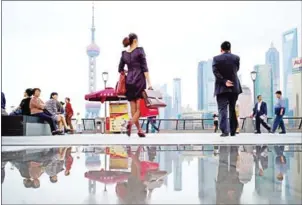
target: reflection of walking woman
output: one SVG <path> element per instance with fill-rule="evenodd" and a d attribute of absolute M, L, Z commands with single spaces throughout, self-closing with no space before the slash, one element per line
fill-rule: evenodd
<path fill-rule="evenodd" d="M 116 184 L 116 193 L 118 197 L 121 204 L 147 204 L 149 198 L 152 192 L 155 188 L 159 188 L 162 185 L 163 179 L 167 175 L 167 171 L 159 171 L 159 164 L 154 162 L 142 161 L 139 159 L 142 148 L 143 147 L 139 146 L 135 154 L 132 154 L 130 146 L 128 149 L 128 156 L 132 158 L 131 167 L 131 172 L 127 182 L 121 182 Z"/>
<path fill-rule="evenodd" d="M 126 96 L 129 102 L 130 101 L 132 120 L 130 120 L 127 126 L 127 135 L 130 136 L 131 134 L 131 128 L 134 123 L 138 130 L 139 137 L 145 137 L 145 133 L 142 130 L 139 123 L 140 113 L 140 101 L 142 98 L 142 94 L 146 87 L 148 82 L 149 89 L 152 89 L 149 77 L 148 69 L 145 55 L 143 47 L 138 47 L 138 38 L 136 34 L 131 33 L 128 37 L 124 38 L 123 43 L 124 47 L 129 47 L 128 51 L 123 51 L 121 57 L 118 71 L 121 73 L 124 73 L 124 67 L 126 64 L 128 68 L 126 80 Z"/>

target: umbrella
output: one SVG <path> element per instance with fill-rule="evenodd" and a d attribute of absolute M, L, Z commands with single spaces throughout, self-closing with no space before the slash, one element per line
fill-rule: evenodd
<path fill-rule="evenodd" d="M 115 184 L 115 183 L 124 181 L 128 179 L 130 175 L 130 172 L 116 171 L 106 171 L 103 170 L 99 171 L 91 171 L 85 172 L 85 178 L 96 181 L 106 184 Z"/>
<path fill-rule="evenodd" d="M 106 101 L 114 101 L 123 100 L 127 98 L 124 96 L 120 96 L 116 93 L 114 88 L 108 87 L 103 90 L 102 90 L 95 92 L 90 93 L 86 95 L 85 96 L 85 100 L 90 101 L 101 101 L 101 103 L 105 102 Z"/>

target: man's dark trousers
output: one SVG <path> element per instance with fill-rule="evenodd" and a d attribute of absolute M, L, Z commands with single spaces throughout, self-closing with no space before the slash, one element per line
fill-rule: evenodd
<path fill-rule="evenodd" d="M 257 113 L 255 117 L 256 123 L 255 121 L 256 125 L 256 131 L 257 133 L 261 133 L 260 124 L 264 125 L 262 126 L 265 127 L 269 132 L 271 128 L 269 126 L 263 119 L 262 120 L 258 114 Z"/>
<path fill-rule="evenodd" d="M 230 135 L 235 135 L 238 122 L 236 117 L 236 113 L 235 109 L 237 100 L 238 99 L 238 95 L 239 94 L 229 92 L 227 93 L 218 94 L 216 97 L 219 113 L 219 125 L 222 132 L 223 133 L 228 134 L 229 132 L 232 134 Z M 228 107 L 229 109 L 229 123 L 227 114 L 228 112 Z M 230 126 L 230 130 L 228 128 L 228 123 Z"/>

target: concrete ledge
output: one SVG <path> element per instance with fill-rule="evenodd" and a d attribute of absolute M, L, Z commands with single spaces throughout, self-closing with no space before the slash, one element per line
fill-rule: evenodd
<path fill-rule="evenodd" d="M 159 134 L 148 134 L 146 138 L 140 138 L 134 133 L 130 138 L 124 134 L 116 135 L 118 134 L 89 134 L 75 135 L 53 136 L 20 137 L 8 137 L 2 138 L 2 146 L 60 146 L 67 145 L 65 146 L 78 145 L 153 145 L 207 145 L 205 144 L 214 145 L 237 145 L 248 144 L 252 145 L 261 144 L 302 144 L 302 138 L 301 133 L 289 133 L 284 135 L 276 134 L 264 134 L 256 135 L 252 133 L 244 133 L 240 134 L 235 137 L 220 137 L 219 134 L 212 134 L 203 133 L 205 134 L 195 133 L 178 133 L 168 134 L 161 133 Z"/>

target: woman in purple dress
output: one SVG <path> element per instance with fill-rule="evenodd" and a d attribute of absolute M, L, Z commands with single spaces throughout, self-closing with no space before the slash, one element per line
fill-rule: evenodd
<path fill-rule="evenodd" d="M 147 88 L 148 83 L 148 89 L 152 89 L 149 77 L 148 69 L 145 55 L 143 47 L 138 47 L 138 38 L 136 34 L 132 33 L 128 37 L 124 38 L 123 43 L 124 47 L 130 46 L 128 50 L 122 52 L 122 54 L 119 65 L 119 72 L 121 73 L 125 72 L 124 67 L 126 64 L 128 68 L 126 79 L 126 96 L 129 102 L 130 102 L 132 119 L 129 122 L 127 126 L 127 135 L 130 136 L 131 132 L 132 125 L 135 124 L 138 130 L 139 137 L 145 137 L 145 133 L 143 132 L 139 123 L 140 113 L 140 101 L 143 97 L 142 95 L 143 91 Z"/>

